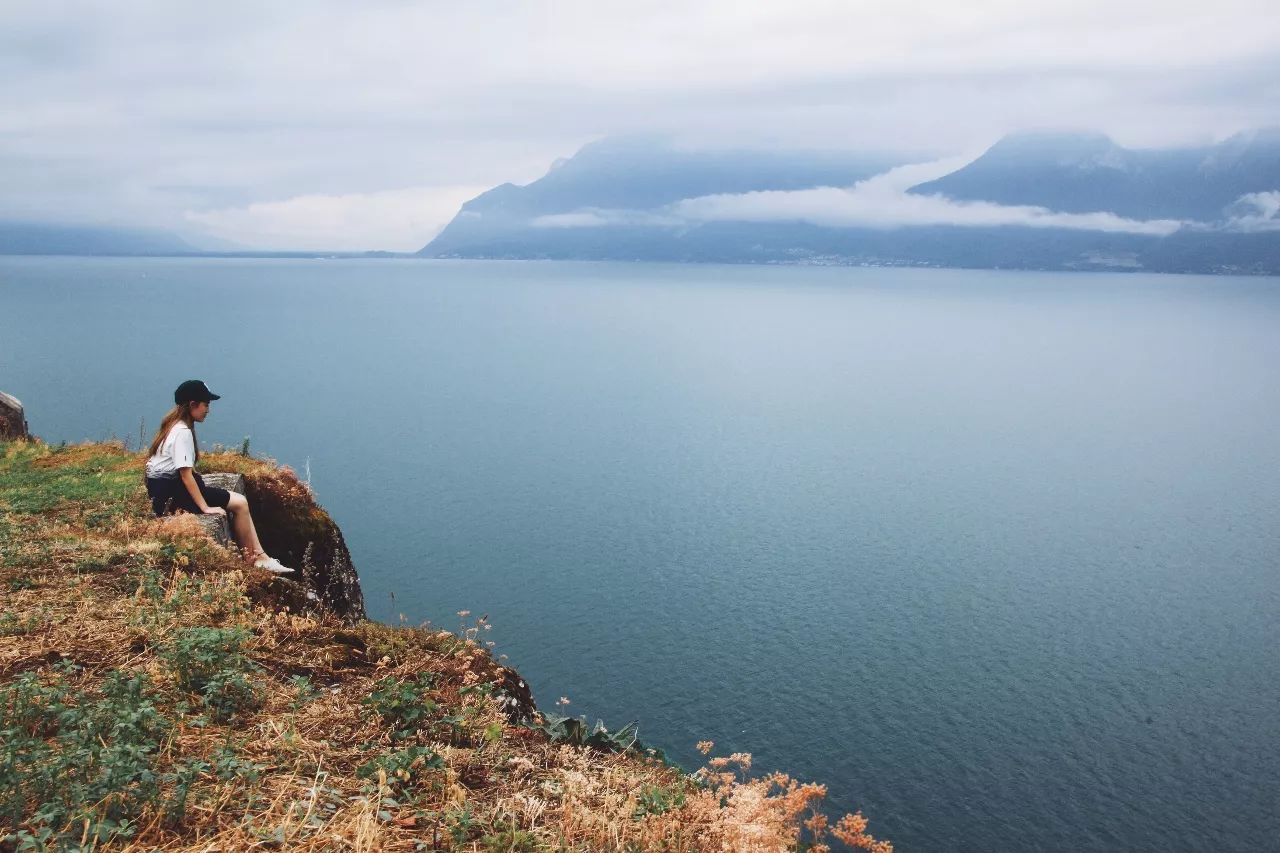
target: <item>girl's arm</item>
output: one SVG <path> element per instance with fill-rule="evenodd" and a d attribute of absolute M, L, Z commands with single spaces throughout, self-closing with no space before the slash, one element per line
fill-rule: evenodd
<path fill-rule="evenodd" d="M 225 514 L 225 510 L 219 507 L 209 507 L 206 502 L 197 484 L 191 467 L 184 467 L 179 469 L 179 476 L 195 504 L 203 514 L 213 514 L 218 515 Z"/>

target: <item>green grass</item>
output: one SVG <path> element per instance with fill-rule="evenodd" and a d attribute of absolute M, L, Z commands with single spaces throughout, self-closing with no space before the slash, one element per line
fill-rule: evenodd
<path fill-rule="evenodd" d="M 27 442 L 0 443 L 0 455 L 5 461 L 0 467 L 0 526 L 10 528 L 13 523 L 11 516 L 44 514 L 74 507 L 82 513 L 86 527 L 100 527 L 111 524 L 123 517 L 139 515 L 139 508 L 145 506 L 141 457 L 114 445 L 77 445 L 57 447 Z"/>

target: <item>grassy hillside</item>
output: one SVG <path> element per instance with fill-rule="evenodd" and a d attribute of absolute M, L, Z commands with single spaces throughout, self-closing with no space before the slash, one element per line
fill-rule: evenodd
<path fill-rule="evenodd" d="M 392 851 L 823 850 L 835 840 L 884 853 L 892 848 L 867 836 L 861 816 L 847 816 L 831 827 L 815 810 L 826 789 L 778 775 L 752 779 L 749 754 L 715 758 L 689 776 L 635 743 L 632 732 L 589 732 L 580 721 L 539 714 L 510 693 L 517 674 L 499 665 L 484 647 L 484 622 L 470 621 L 459 634 L 427 626 L 397 627 L 287 611 L 292 597 L 277 579 L 244 566 L 209 540 L 191 518 L 152 520 L 140 481 L 142 457 L 110 443 L 53 448 L 33 441 L 0 445 L 0 850 L 115 850 L 216 851 L 255 849 Z M 303 488 L 291 474 L 262 461 L 212 454 L 201 465 L 244 473 L 260 490 L 271 481 L 290 491 Z"/>

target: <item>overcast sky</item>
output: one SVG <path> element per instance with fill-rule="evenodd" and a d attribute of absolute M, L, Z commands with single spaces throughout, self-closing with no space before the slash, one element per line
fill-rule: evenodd
<path fill-rule="evenodd" d="M 451 218 L 462 201 L 500 182 L 527 183 L 593 138 L 641 131 L 673 134 L 691 144 L 928 150 L 942 155 L 975 151 L 1012 129 L 1097 129 L 1132 147 L 1211 142 L 1244 128 L 1280 124 L 1280 17 L 1273 1 L 1137 2 L 1130 0 L 1024 0 L 709 2 L 345 2 L 5 2 L 0 6 L 0 219 L 145 225 L 256 248 L 417 250 Z"/>

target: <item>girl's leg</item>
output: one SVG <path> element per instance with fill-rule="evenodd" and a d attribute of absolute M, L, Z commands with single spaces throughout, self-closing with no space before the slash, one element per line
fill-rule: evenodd
<path fill-rule="evenodd" d="M 265 553 L 258 538 L 255 526 L 250 513 L 247 498 L 239 493 L 230 492 L 230 501 L 227 508 L 232 517 L 232 521 L 237 541 L 250 561 L 257 556 Z"/>

